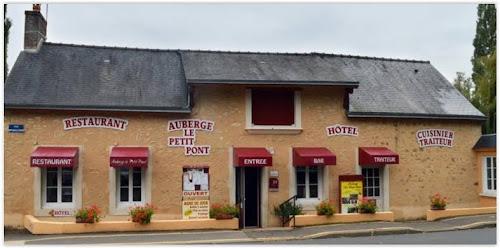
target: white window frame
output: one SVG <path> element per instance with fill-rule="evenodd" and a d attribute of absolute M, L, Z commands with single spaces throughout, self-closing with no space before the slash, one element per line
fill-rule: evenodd
<path fill-rule="evenodd" d="M 493 160 L 494 158 L 496 162 L 496 156 L 483 156 L 482 171 L 482 187 L 483 191 L 482 195 L 485 196 L 496 197 L 496 188 L 495 190 L 491 189 L 491 190 L 487 188 L 487 159 L 490 157 L 492 162 L 491 167 L 492 165 L 491 170 L 492 170 L 491 175 L 494 176 L 495 180 L 497 179 L 495 174 L 493 172 Z"/>
<path fill-rule="evenodd" d="M 129 179 L 128 194 L 128 198 L 129 200 L 125 202 L 121 201 L 120 200 L 121 182 L 120 178 L 120 174 L 119 171 L 124 167 L 117 167 L 115 168 L 116 172 L 116 195 L 117 207 L 120 208 L 127 208 L 133 206 L 141 206 L 145 204 L 145 169 L 140 167 L 141 171 L 141 201 L 133 201 L 133 167 L 128 167 L 129 173 L 128 172 Z"/>
<path fill-rule="evenodd" d="M 370 196 L 365 196 L 364 194 L 364 197 L 369 198 L 376 198 L 377 200 L 377 207 L 380 209 L 384 209 L 384 200 L 385 196 L 384 191 L 384 172 L 385 168 L 387 165 L 382 166 L 384 167 L 378 166 L 361 166 L 361 173 L 360 173 L 362 176 L 362 170 L 365 169 L 378 169 L 379 173 L 379 187 L 378 185 L 379 191 L 379 195 L 378 197 Z M 363 188 L 367 187 L 366 182 L 366 177 L 363 183 Z M 375 185 L 370 188 L 375 188 Z"/>
<path fill-rule="evenodd" d="M 316 204 L 320 202 L 323 198 L 323 175 L 324 171 L 325 171 L 323 166 L 314 166 L 318 168 L 318 180 L 317 178 L 318 184 L 317 183 L 318 191 L 318 196 L 313 198 L 310 197 L 309 180 L 309 168 L 313 166 L 304 166 L 305 170 L 305 175 L 306 183 L 305 181 L 306 193 L 306 198 L 297 198 L 297 200 L 300 204 L 308 206 L 306 210 L 310 208 L 309 204 L 310 205 Z M 295 183 L 294 190 L 295 194 L 297 194 L 297 190 L 298 184 L 295 178 Z M 300 167 L 295 167 L 294 173 L 294 177 L 296 178 L 297 176 L 297 169 Z"/>
<path fill-rule="evenodd" d="M 301 118 L 301 90 L 294 90 L 294 103 L 295 107 L 294 118 L 294 125 L 254 125 L 252 122 L 252 89 L 246 89 L 246 130 L 251 134 L 298 134 L 302 131 Z M 268 88 L 271 90 L 272 88 Z"/>
<path fill-rule="evenodd" d="M 129 215 L 129 206 L 140 206 L 146 203 L 152 204 L 151 190 L 152 186 L 152 176 L 153 166 L 151 152 L 152 154 L 151 147 L 148 150 L 148 163 L 147 167 L 142 167 L 142 179 L 145 181 L 141 181 L 141 185 L 144 193 L 141 198 L 142 203 L 120 204 L 118 195 L 119 193 L 119 184 L 117 181 L 118 167 L 111 167 L 108 163 L 109 171 L 109 186 L 108 184 L 109 192 L 109 215 Z M 111 156 L 111 151 L 114 146 L 109 146 L 109 156 Z"/>
<path fill-rule="evenodd" d="M 57 167 L 57 202 L 47 202 L 47 168 L 41 168 L 42 196 L 42 208 L 47 209 L 73 208 L 75 201 L 75 177 L 76 171 L 74 167 L 70 167 L 73 170 L 72 175 L 72 202 L 62 202 L 62 167 Z"/>

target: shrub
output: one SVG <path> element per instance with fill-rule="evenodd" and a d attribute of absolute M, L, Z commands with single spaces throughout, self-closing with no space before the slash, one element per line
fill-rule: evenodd
<path fill-rule="evenodd" d="M 146 224 L 150 223 L 152 216 L 157 208 L 149 204 L 147 202 L 145 206 L 137 206 L 134 208 L 131 207 L 129 211 L 130 216 L 132 217 L 132 221 L 134 222 L 138 222 L 142 224 Z"/>
<path fill-rule="evenodd" d="M 448 198 L 446 197 L 440 197 L 442 196 L 438 193 L 435 194 L 430 196 L 429 198 L 431 203 L 431 207 L 438 209 L 445 209 L 445 206 L 446 208 Z"/>
<path fill-rule="evenodd" d="M 329 200 L 323 200 L 320 204 L 315 206 L 317 212 L 317 216 L 318 215 L 332 216 L 336 212 L 331 199 Z"/>
<path fill-rule="evenodd" d="M 378 211 L 376 203 L 373 199 L 369 199 L 363 198 L 361 203 L 358 203 L 358 211 L 361 213 L 374 213 Z"/>
<path fill-rule="evenodd" d="M 292 203 L 293 202 L 286 202 L 281 208 L 278 206 L 274 206 L 273 209 L 273 214 L 276 216 L 289 218 L 288 217 L 294 214 L 297 215 L 301 215 L 303 214 L 302 209 L 303 211 L 303 207 L 300 204 L 296 203 L 295 208 Z"/>
<path fill-rule="evenodd" d="M 91 223 L 95 222 L 99 222 L 101 217 L 99 208 L 95 205 L 94 205 L 89 208 L 86 208 L 78 209 L 75 214 L 75 217 L 80 218 L 85 222 L 89 222 Z"/>
<path fill-rule="evenodd" d="M 239 207 L 237 204 L 231 205 L 227 203 L 225 204 L 212 204 L 210 211 L 210 218 L 223 219 L 230 219 L 235 217 L 239 217 Z"/>

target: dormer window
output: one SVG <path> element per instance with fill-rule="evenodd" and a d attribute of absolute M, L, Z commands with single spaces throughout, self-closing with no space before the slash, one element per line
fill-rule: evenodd
<path fill-rule="evenodd" d="M 247 132 L 258 134 L 296 134 L 301 132 L 300 91 L 289 89 L 276 89 L 261 88 L 257 89 L 251 89 L 247 90 Z"/>

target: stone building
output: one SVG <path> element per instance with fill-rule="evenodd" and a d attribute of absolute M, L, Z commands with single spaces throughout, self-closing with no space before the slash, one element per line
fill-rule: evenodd
<path fill-rule="evenodd" d="M 26 36 L 36 33 L 36 42 L 30 37 L 25 39 L 25 50 L 20 53 L 5 84 L 4 165 L 4 214 L 6 226 L 19 226 L 26 214 L 48 219 L 55 218 L 71 220 L 71 217 L 52 217 L 56 209 L 68 214 L 81 207 L 98 205 L 107 219 L 126 219 L 129 206 L 151 203 L 158 207 L 156 219 L 183 219 L 183 203 L 194 195 L 209 202 L 239 204 L 242 210 L 241 227 L 280 226 L 280 220 L 272 214 L 273 207 L 296 195 L 306 212 L 314 212 L 314 206 L 322 200 L 332 199 L 339 212 L 342 205 L 339 176 L 363 175 L 363 197 L 375 199 L 380 211 L 392 211 L 398 220 L 423 218 L 429 206 L 429 195 L 438 192 L 451 198 L 450 207 L 480 207 L 478 164 L 473 146 L 481 136 L 481 123 L 486 117 L 475 108 L 427 61 L 422 61 L 317 53 L 273 53 L 140 49 L 49 43 L 44 40 L 46 22 L 38 11 L 26 11 Z"/>

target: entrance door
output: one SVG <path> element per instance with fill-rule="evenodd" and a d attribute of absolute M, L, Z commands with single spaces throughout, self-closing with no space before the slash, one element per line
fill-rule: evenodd
<path fill-rule="evenodd" d="M 362 174 L 365 178 L 363 192 L 364 197 L 371 198 L 376 200 L 376 204 L 379 210 L 383 212 L 383 167 L 367 167 L 363 166 L 362 170 Z"/>
<path fill-rule="evenodd" d="M 261 169 L 258 167 L 237 167 L 236 170 L 236 202 L 239 203 L 241 211 L 240 212 L 240 228 L 260 227 L 260 187 Z"/>

